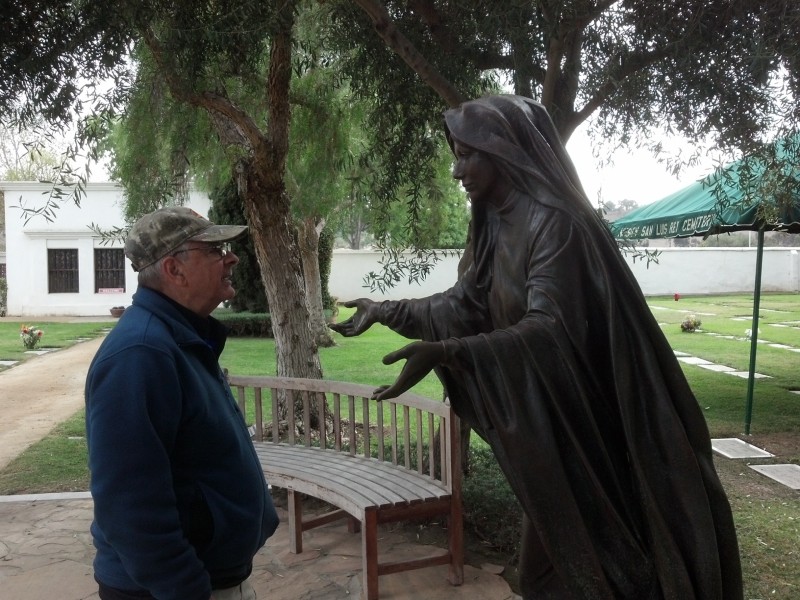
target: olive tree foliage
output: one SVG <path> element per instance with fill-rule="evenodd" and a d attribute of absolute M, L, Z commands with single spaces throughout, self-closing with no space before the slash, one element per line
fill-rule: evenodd
<path fill-rule="evenodd" d="M 662 2 L 635 0 L 375 0 L 336 0 L 326 3 L 333 26 L 329 43 L 344 51 L 353 40 L 359 40 L 345 56 L 344 71 L 352 76 L 355 93 L 376 98 L 371 122 L 377 132 L 373 148 L 387 158 L 386 188 L 397 188 L 429 156 L 431 131 L 441 132 L 441 111 L 507 82 L 507 90 L 536 99 L 546 107 L 565 143 L 581 123 L 590 122 L 590 131 L 603 149 L 633 145 L 650 149 L 675 171 L 712 148 L 733 156 L 769 153 L 769 139 L 796 130 L 800 114 L 797 33 L 800 29 L 800 4 L 792 0 L 666 0 Z M 665 154 L 658 138 L 664 133 L 684 136 L 695 148 L 676 156 Z"/>
<path fill-rule="evenodd" d="M 381 289 L 394 285 L 401 273 L 412 281 L 428 270 L 428 264 L 437 260 L 435 251 L 420 244 L 420 215 L 425 213 L 421 207 L 428 182 L 437 181 L 437 157 L 442 155 L 442 110 L 447 107 L 435 89 L 425 84 L 417 73 L 371 31 L 371 25 L 357 2 L 323 2 L 326 25 L 322 45 L 340 57 L 336 67 L 348 80 L 355 98 L 366 102 L 365 128 L 371 136 L 366 140 L 370 168 L 364 181 L 368 182 L 369 219 L 375 236 L 374 246 L 385 252 L 384 271 L 372 276 L 371 287 Z M 497 89 L 495 74 L 465 65 L 444 62 L 440 68 L 443 77 L 466 97 L 477 95 L 488 89 Z M 393 209 L 398 203 L 408 207 L 408 236 L 403 242 L 411 242 L 412 255 L 401 251 L 405 249 L 391 234 L 391 225 L 395 222 Z"/>
<path fill-rule="evenodd" d="M 325 287 L 327 281 L 320 269 L 320 245 L 322 233 L 334 217 L 345 194 L 346 184 L 344 167 L 349 153 L 351 132 L 355 126 L 346 87 L 316 54 L 314 33 L 317 23 L 311 22 L 315 11 L 306 11 L 301 17 L 306 19 L 298 28 L 305 40 L 312 40 L 307 44 L 301 43 L 295 53 L 295 75 L 292 80 L 291 95 L 293 110 L 286 178 L 287 188 L 292 198 L 292 210 L 297 226 L 297 242 L 302 263 L 311 314 L 312 333 L 320 346 L 330 346 L 334 344 L 323 313 L 324 298 L 330 297 Z M 322 256 L 330 260 L 330 251 L 323 249 Z"/>
<path fill-rule="evenodd" d="M 464 249 L 469 217 L 468 199 L 460 185 L 452 176 L 453 161 L 451 152 L 444 140 L 440 138 L 432 164 L 431 177 L 427 179 L 417 178 L 399 188 L 397 200 L 387 206 L 373 201 L 373 189 L 379 186 L 380 162 L 366 153 L 366 146 L 360 146 L 362 154 L 346 171 L 345 200 L 337 210 L 336 228 L 350 249 L 360 249 L 365 241 L 372 245 L 377 234 L 382 234 L 395 248 Z M 411 202 L 415 191 L 418 196 L 418 202 Z"/>
<path fill-rule="evenodd" d="M 78 202 L 89 175 L 89 167 L 75 164 L 84 158 L 88 162 L 96 157 L 95 148 L 88 141 L 95 137 L 101 122 L 75 119 L 76 114 L 94 110 L 103 111 L 118 103 L 124 95 L 129 74 L 124 58 L 130 47 L 130 37 L 124 28 L 108 27 L 99 3 L 76 3 L 65 0 L 34 0 L 27 2 L 16 2 L 4 9 L 0 35 L 0 127 L 30 134 L 31 138 L 24 146 L 30 156 L 55 156 L 59 169 L 52 179 L 54 185 L 44 203 L 34 207 L 22 207 L 26 220 L 38 216 L 51 220 L 60 202 L 71 200 Z M 97 90 L 97 82 L 113 79 L 119 84 L 101 93 Z M 68 134 L 75 140 L 65 148 L 52 152 Z"/>
<path fill-rule="evenodd" d="M 391 203 L 383 207 L 378 205 L 377 216 L 386 220 L 375 227 L 375 232 L 384 236 L 383 253 L 379 263 L 380 271 L 372 271 L 367 274 L 364 285 L 382 292 L 404 280 L 410 283 L 424 280 L 442 255 L 452 254 L 461 255 L 466 245 L 470 214 L 468 200 L 460 185 L 452 177 L 452 154 L 443 139 L 439 141 L 440 148 L 433 158 L 432 164 L 435 177 L 430 179 L 419 179 L 400 188 L 399 195 L 406 201 Z"/>
<path fill-rule="evenodd" d="M 110 123 L 101 144 L 112 179 L 121 182 L 124 189 L 126 222 L 131 223 L 143 215 L 167 204 L 182 204 L 188 200 L 190 182 L 194 182 L 203 189 L 215 189 L 230 181 L 231 166 L 219 144 L 215 143 L 212 123 L 205 111 L 174 99 L 165 81 L 146 46 L 138 45 L 131 58 L 136 67 L 136 73 L 128 92 L 123 112 Z"/>
<path fill-rule="evenodd" d="M 548 109 L 564 142 L 586 120 L 596 115 L 597 131 L 623 142 L 653 126 L 699 141 L 710 136 L 718 145 L 738 147 L 772 124 L 775 117 L 798 117 L 797 105 L 776 97 L 769 83 L 785 69 L 786 83 L 796 97 L 798 90 L 798 55 L 796 35 L 800 21 L 800 8 L 791 0 L 666 0 L 658 3 L 639 0 L 510 0 L 501 3 L 482 0 L 341 0 L 332 6 L 341 38 L 372 26 L 376 34 L 358 45 L 350 66 L 357 71 L 376 61 L 371 54 L 388 48 L 403 60 L 388 61 L 385 70 L 373 65 L 372 73 L 380 78 L 389 77 L 399 68 L 416 72 L 418 86 L 433 88 L 446 105 L 452 106 L 471 95 L 451 74 L 453 69 L 504 74 L 516 93 L 539 100 Z"/>
<path fill-rule="evenodd" d="M 438 142 L 439 147 L 432 164 L 435 176 L 430 179 L 411 182 L 402 188 L 401 193 L 414 184 L 419 186 L 418 195 L 421 201 L 414 203 L 409 201 L 414 193 L 406 193 L 407 202 L 395 204 L 391 208 L 391 217 L 387 225 L 387 231 L 394 243 L 401 247 L 440 249 L 464 249 L 466 241 L 466 234 L 469 222 L 469 203 L 468 198 L 460 184 L 452 176 L 453 160 L 452 153 L 442 137 Z"/>
<path fill-rule="evenodd" d="M 131 88 L 130 73 L 136 67 L 127 62 L 145 49 L 173 101 L 205 112 L 234 173 L 253 240 L 272 315 L 279 376 L 322 377 L 318 351 L 310 331 L 303 278 L 285 178 L 289 141 L 290 105 L 289 99 L 294 27 L 300 0 L 195 3 L 191 0 L 127 2 L 119 0 L 100 3 L 33 0 L 34 13 L 14 23 L 17 37 L 34 34 L 39 45 L 31 51 L 21 41 L 19 62 L 3 65 L 10 70 L 22 66 L 13 97 L 0 96 L 0 108 L 10 105 L 19 120 L 42 109 L 49 120 L 67 119 L 79 94 L 79 81 L 118 76 L 89 126 L 101 128 L 114 110 L 122 111 Z M 24 61 L 35 55 L 36 71 Z"/>

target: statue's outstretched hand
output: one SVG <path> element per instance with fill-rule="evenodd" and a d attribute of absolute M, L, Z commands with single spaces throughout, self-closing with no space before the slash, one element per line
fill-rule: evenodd
<path fill-rule="evenodd" d="M 394 352 L 387 354 L 383 359 L 383 364 L 391 364 L 401 359 L 407 359 L 401 372 L 393 384 L 379 387 L 373 393 L 372 398 L 378 400 L 393 398 L 409 390 L 420 381 L 438 364 L 444 359 L 444 348 L 441 342 L 414 342 Z"/>
<path fill-rule="evenodd" d="M 355 300 L 345 302 L 341 304 L 348 308 L 356 307 L 356 312 L 349 318 L 339 323 L 328 325 L 331 329 L 346 337 L 351 337 L 359 335 L 368 329 L 373 324 L 378 321 L 380 303 L 364 298 L 360 298 Z"/>

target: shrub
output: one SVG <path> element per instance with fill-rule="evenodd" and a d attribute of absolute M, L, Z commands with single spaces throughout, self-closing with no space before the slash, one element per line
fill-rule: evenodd
<path fill-rule="evenodd" d="M 0 317 L 6 316 L 7 308 L 7 280 L 4 278 L 0 278 Z"/>
<path fill-rule="evenodd" d="M 499 466 L 490 448 L 474 441 L 470 445 L 469 452 L 470 468 L 468 476 L 464 478 L 462 487 L 464 507 L 465 528 L 472 531 L 483 543 L 500 552 L 507 554 L 516 561 L 519 554 L 522 523 L 522 509 Z"/>
<path fill-rule="evenodd" d="M 267 313 L 258 313 L 242 312 L 234 313 L 225 311 L 214 312 L 214 317 L 220 320 L 230 331 L 229 335 L 233 337 L 261 337 L 272 338 L 273 334 L 271 320 L 271 316 Z"/>
<path fill-rule="evenodd" d="M 259 268 L 251 235 L 246 235 L 241 238 L 231 242 L 231 248 L 238 257 L 239 262 L 233 270 L 232 283 L 237 292 L 234 298 L 227 303 L 235 312 L 265 313 L 269 311 L 266 295 Z M 239 197 L 236 181 L 232 179 L 225 184 L 217 187 L 209 195 L 213 205 L 209 211 L 209 218 L 214 222 L 220 224 L 242 224 L 246 223 L 242 201 Z"/>

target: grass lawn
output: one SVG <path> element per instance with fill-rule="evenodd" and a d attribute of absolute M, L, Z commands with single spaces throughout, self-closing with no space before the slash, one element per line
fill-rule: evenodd
<path fill-rule="evenodd" d="M 774 482 L 748 467 L 759 462 L 800 464 L 800 394 L 800 351 L 800 318 L 800 294 L 766 294 L 762 297 L 756 372 L 769 376 L 755 382 L 751 434 L 746 440 L 777 455 L 775 460 L 715 460 L 734 511 L 745 575 L 745 598 L 800 599 L 800 492 Z M 752 296 L 743 295 L 681 297 L 652 297 L 647 300 L 674 350 L 742 371 L 749 369 L 750 343 L 745 331 L 752 328 Z M 49 437 L 32 447 L 0 473 L 0 494 L 76 490 L 87 490 L 86 454 L 82 411 L 56 429 Z M 467 554 L 493 548 L 498 551 L 492 562 L 505 561 L 512 584 L 517 522 L 513 517 L 518 511 L 491 459 L 478 453 L 473 474 L 464 484 L 470 533 Z M 338 346 L 320 351 L 326 378 L 377 385 L 391 382 L 402 365 L 382 365 L 382 356 L 408 342 L 385 328 L 377 326 L 358 338 L 337 338 Z M 705 415 L 712 437 L 743 437 L 747 379 L 681 363 Z M 274 344 L 271 340 L 238 338 L 230 339 L 220 362 L 235 374 L 274 374 Z M 91 324 L 45 324 L 45 346 L 91 334 Z M 22 355 L 17 323 L 0 323 L 0 357 Z M 431 375 L 414 390 L 434 398 L 442 397 L 441 385 Z M 690 313 L 702 321 L 698 332 L 682 333 L 680 323 Z M 347 318 L 348 310 L 343 310 L 339 318 Z M 473 444 L 480 451 L 480 441 Z"/>
<path fill-rule="evenodd" d="M 100 334 L 103 330 L 113 326 L 115 322 L 77 322 L 73 323 L 51 322 L 39 322 L 32 320 L 25 325 L 38 327 L 43 333 L 38 349 L 63 348 L 73 345 L 80 339 L 93 338 Z M 2 321 L 0 325 L 0 361 L 18 361 L 27 360 L 37 355 L 26 353 L 20 336 L 20 329 L 23 323 L 8 321 Z M 8 367 L 0 366 L 0 372 Z"/>
<path fill-rule="evenodd" d="M 712 437 L 739 437 L 776 455 L 776 459 L 732 460 L 718 457 L 715 462 L 733 509 L 745 577 L 745 599 L 778 598 L 787 600 L 800 598 L 800 492 L 772 481 L 749 468 L 750 464 L 769 463 L 800 464 L 800 395 L 791 392 L 800 390 L 800 351 L 800 315 L 800 294 L 767 294 L 762 297 L 759 319 L 756 372 L 770 377 L 756 380 L 754 388 L 751 435 L 743 437 L 748 380 L 682 363 L 684 371 L 705 413 Z M 677 302 L 671 297 L 648 298 L 649 303 L 673 349 L 742 371 L 748 371 L 751 344 L 746 331 L 752 329 L 752 296 L 683 297 Z M 702 322 L 699 333 L 682 333 L 679 324 L 689 314 L 695 314 Z"/>

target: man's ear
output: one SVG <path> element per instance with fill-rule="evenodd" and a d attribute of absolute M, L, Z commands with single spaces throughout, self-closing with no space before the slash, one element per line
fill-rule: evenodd
<path fill-rule="evenodd" d="M 175 285 L 181 285 L 185 283 L 184 265 L 173 256 L 169 256 L 162 260 L 162 275 L 165 280 Z"/>

